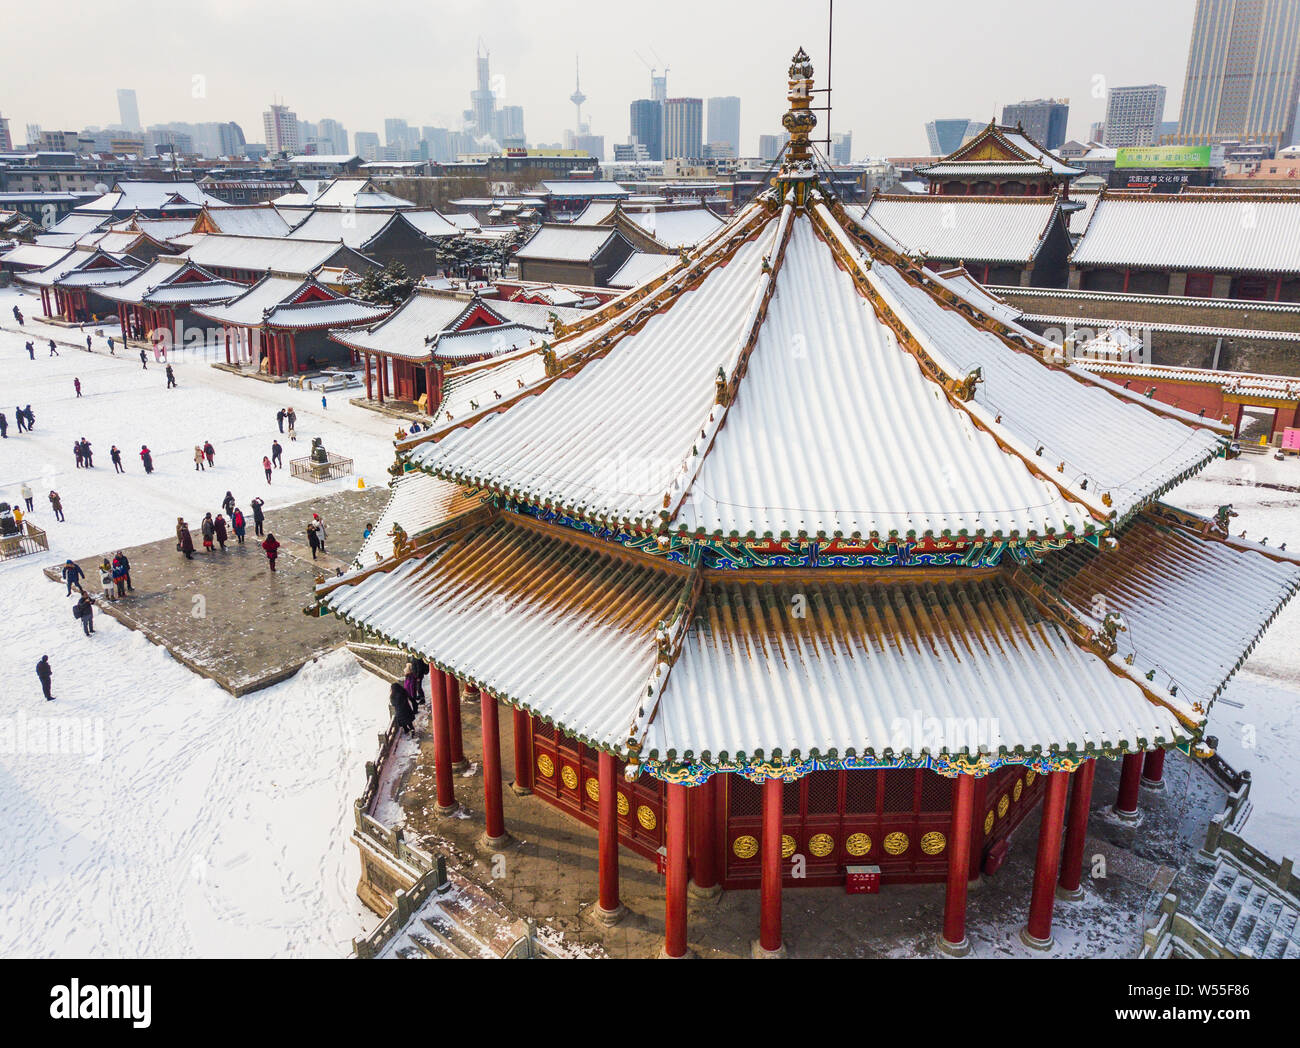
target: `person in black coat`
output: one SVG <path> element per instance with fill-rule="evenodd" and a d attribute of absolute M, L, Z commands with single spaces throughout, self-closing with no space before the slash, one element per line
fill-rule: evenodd
<path fill-rule="evenodd" d="M 81 622 L 84 634 L 88 636 L 95 632 L 93 625 L 93 603 L 90 597 L 83 591 L 80 599 L 77 603 L 75 611 L 79 612 L 77 616 Z"/>
<path fill-rule="evenodd" d="M 51 668 L 48 655 L 43 655 L 36 665 L 36 673 L 40 681 L 45 699 L 49 701 L 55 698 L 51 693 L 52 668 Z"/>
<path fill-rule="evenodd" d="M 260 536 L 264 535 L 263 524 L 264 526 L 263 500 L 259 497 L 255 497 L 251 504 L 253 512 L 253 517 L 255 529 L 255 535 Z"/>
<path fill-rule="evenodd" d="M 110 452 L 110 457 L 117 473 L 124 473 L 125 471 L 122 465 L 121 454 L 120 449 L 113 445 Z"/>
<path fill-rule="evenodd" d="M 7 418 L 3 412 L 0 412 L 0 437 L 7 438 L 8 422 Z"/>
<path fill-rule="evenodd" d="M 414 701 L 417 708 L 424 697 L 424 689 L 423 682 L 429 671 L 429 665 L 422 659 L 417 657 L 411 660 L 411 671 L 415 684 Z"/>
<path fill-rule="evenodd" d="M 68 558 L 61 572 L 61 575 L 67 583 L 66 595 L 69 596 L 74 585 L 81 591 L 80 581 L 85 578 L 84 571 L 72 560 Z"/>
<path fill-rule="evenodd" d="M 409 696 L 404 686 L 399 682 L 394 682 L 390 688 L 390 704 L 394 712 L 394 724 L 408 735 L 412 733 L 414 721 L 414 710 Z"/>
<path fill-rule="evenodd" d="M 284 433 L 284 422 L 286 413 L 284 409 L 282 408 L 277 411 L 276 418 L 280 433 Z"/>
<path fill-rule="evenodd" d="M 177 385 L 174 373 L 171 364 L 167 363 L 165 371 L 167 380 L 167 389 L 175 388 Z"/>

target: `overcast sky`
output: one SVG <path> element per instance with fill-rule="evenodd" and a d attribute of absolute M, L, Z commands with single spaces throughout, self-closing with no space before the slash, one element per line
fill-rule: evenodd
<path fill-rule="evenodd" d="M 652 48 L 669 64 L 669 97 L 735 94 L 742 98 L 742 153 L 755 154 L 759 133 L 779 131 L 787 59 L 800 43 L 808 50 L 823 84 L 827 67 L 826 0 L 658 0 L 633 4 L 615 0 L 372 0 L 310 0 L 117 0 L 77 4 L 67 18 L 53 18 L 46 3 L 6 4 L 4 61 L 0 73 L 0 108 L 20 143 L 28 123 L 65 131 L 118 122 L 115 88 L 134 87 L 143 123 L 236 120 L 250 142 L 263 141 L 261 114 L 273 97 L 282 98 L 304 120 L 334 117 L 349 129 L 382 132 L 384 117 L 401 117 L 416 125 L 458 126 L 473 86 L 475 45 L 481 36 L 508 104 L 524 105 L 528 140 L 555 142 L 573 122 L 574 55 L 580 56 L 588 120 L 608 144 L 628 137 L 628 102 L 648 95 L 648 72 L 636 52 L 655 65 Z M 1071 101 L 1070 135 L 1080 139 L 1105 110 L 1104 87 L 1156 82 L 1169 87 L 1166 119 L 1177 118 L 1195 0 L 1093 0 L 1065 5 L 989 0 L 839 0 L 835 21 L 833 129 L 854 132 L 854 156 L 925 153 L 924 122 L 937 117 L 989 118 L 1005 104 L 1026 98 L 1061 97 Z"/>

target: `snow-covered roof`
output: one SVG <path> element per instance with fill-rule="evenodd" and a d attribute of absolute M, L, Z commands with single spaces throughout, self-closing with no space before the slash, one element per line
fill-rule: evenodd
<path fill-rule="evenodd" d="M 451 237 L 460 235 L 467 230 L 478 230 L 479 223 L 470 215 L 445 216 L 433 209 L 423 210 L 409 209 L 401 213 L 404 219 L 427 237 Z"/>
<path fill-rule="evenodd" d="M 1094 190 L 1081 189 L 1076 186 L 1071 191 L 1071 198 L 1073 202 L 1083 203 L 1083 207 L 1072 212 L 1069 216 L 1069 231 L 1072 237 L 1077 238 L 1082 236 L 1087 230 L 1102 194 L 1100 189 Z"/>
<path fill-rule="evenodd" d="M 392 309 L 387 305 L 372 303 L 349 297 L 339 297 L 331 299 L 317 299 L 283 302 L 273 307 L 265 314 L 264 323 L 269 327 L 291 330 L 326 329 L 338 326 L 371 324 L 380 319 Z"/>
<path fill-rule="evenodd" d="M 314 282 L 299 276 L 266 276 L 240 294 L 224 304 L 205 306 L 196 310 L 200 315 L 221 324 L 246 327 L 260 327 L 268 314 L 278 306 L 292 300 L 299 293 Z"/>
<path fill-rule="evenodd" d="M 390 485 L 392 495 L 381 515 L 375 522 L 370 536 L 364 540 L 353 563 L 353 567 L 364 568 L 392 555 L 393 540 L 389 533 L 395 524 L 401 526 L 410 540 L 416 540 L 424 533 L 478 508 L 481 504 L 479 499 L 458 486 L 438 479 L 420 471 L 411 471 L 400 476 Z"/>
<path fill-rule="evenodd" d="M 360 250 L 396 220 L 396 212 L 371 209 L 362 211 L 342 210 L 315 210 L 287 234 L 292 239 L 326 241 L 339 241 L 356 250 Z"/>
<path fill-rule="evenodd" d="M 433 338 L 449 328 L 475 306 L 475 302 L 462 296 L 418 288 L 409 298 L 373 327 L 341 332 L 339 340 L 356 349 L 416 360 L 426 361 L 431 359 Z"/>
<path fill-rule="evenodd" d="M 10 250 L 0 255 L 0 264 L 10 268 L 21 267 L 32 269 L 43 269 L 56 263 L 68 256 L 73 248 L 74 244 L 58 245 L 37 244 L 19 244 Z"/>
<path fill-rule="evenodd" d="M 638 251 L 633 253 L 627 260 L 606 282 L 611 288 L 626 289 L 637 287 L 663 274 L 679 261 L 679 256 L 668 254 L 658 254 Z"/>
<path fill-rule="evenodd" d="M 49 227 L 45 232 L 49 234 L 69 234 L 78 236 L 101 228 L 107 220 L 103 214 L 91 214 L 76 212 L 71 212 Z"/>
<path fill-rule="evenodd" d="M 355 178 L 341 177 L 332 180 L 320 188 L 318 194 L 311 202 L 316 207 L 368 209 L 373 208 L 391 209 L 396 208 L 409 208 L 414 206 L 412 202 L 380 190 L 367 178 Z"/>
<path fill-rule="evenodd" d="M 1048 173 L 1059 176 L 1076 176 L 1084 173 L 1082 169 L 1073 167 L 1034 141 L 1020 129 L 991 124 L 951 154 L 933 164 L 917 168 L 917 173 L 933 179 L 949 176 L 955 177 L 989 175 L 995 177 L 1027 176 Z"/>
<path fill-rule="evenodd" d="M 225 202 L 203 191 L 196 182 L 162 182 L 122 180 L 115 183 L 110 192 L 98 198 L 78 205 L 78 211 L 94 213 L 126 213 L 134 211 L 156 211 L 172 208 L 190 208 L 197 210 L 204 206 L 225 207 Z"/>
<path fill-rule="evenodd" d="M 265 237 L 222 235 L 206 235 L 185 252 L 185 256 L 202 266 L 246 270 L 256 272 L 272 271 L 300 274 L 312 273 L 335 258 L 346 247 L 336 241 L 332 242 L 298 239 L 286 237 Z M 367 261 L 363 256 L 357 256 L 363 263 Z"/>
<path fill-rule="evenodd" d="M 453 225 L 462 232 L 470 232 L 479 230 L 481 227 L 480 222 L 473 215 L 466 213 L 456 213 L 442 216 L 447 222 Z"/>
<path fill-rule="evenodd" d="M 540 183 L 544 193 L 552 197 L 569 198 L 579 198 L 583 197 L 617 199 L 624 199 L 631 195 L 629 191 L 617 183 L 608 181 L 575 181 L 547 180 Z"/>
<path fill-rule="evenodd" d="M 1096 205 L 1092 218 L 1070 261 L 1077 266 L 1119 266 L 1194 271 L 1300 273 L 1300 196 L 1205 194 L 1145 194 L 1125 195 L 1105 193 Z"/>
<path fill-rule="evenodd" d="M 1053 196 L 1009 198 L 996 197 L 894 196 L 878 195 L 865 207 L 849 207 L 849 213 L 860 215 L 863 226 L 870 232 L 882 229 L 910 253 L 925 253 L 928 257 L 982 263 L 1027 264 L 1037 257 L 1058 217 L 1059 201 Z"/>
<path fill-rule="evenodd" d="M 552 325 L 549 317 L 553 315 L 563 323 L 571 323 L 586 314 L 586 310 L 558 304 L 545 304 L 493 298 L 488 301 L 492 310 L 511 322 L 548 331 Z"/>
<path fill-rule="evenodd" d="M 615 238 L 620 236 L 610 227 L 593 228 L 564 225 L 543 225 L 516 253 L 516 257 L 525 260 L 532 259 L 571 262 L 589 262 Z"/>
<path fill-rule="evenodd" d="M 1081 356 L 1076 359 L 1077 366 L 1095 374 L 1111 376 L 1117 380 L 1153 379 L 1219 387 L 1226 393 L 1247 396 L 1290 401 L 1300 400 L 1300 377 L 1246 373 L 1151 364 L 1123 359 L 1109 359 Z M 1119 351 L 1135 344 L 1141 346 L 1140 340 L 1127 334 L 1122 328 L 1113 328 L 1102 338 Z M 1099 345 L 1095 340 L 1080 349 L 1085 352 Z"/>
<path fill-rule="evenodd" d="M 625 212 L 627 218 L 639 226 L 660 243 L 671 248 L 694 247 L 712 235 L 725 223 L 708 208 L 690 208 Z"/>
<path fill-rule="evenodd" d="M 436 336 L 431 346 L 434 359 L 450 362 L 484 359 L 490 357 L 497 357 L 531 347 L 539 347 L 546 331 L 517 324 L 508 323 L 492 326 L 478 327 L 463 331 L 444 331 Z"/>
<path fill-rule="evenodd" d="M 287 236 L 292 226 L 275 207 L 268 205 L 230 207 L 210 210 L 207 215 L 219 233 L 230 235 L 273 237 Z"/>
<path fill-rule="evenodd" d="M 540 352 L 531 350 L 457 367 L 449 367 L 444 373 L 443 395 L 433 422 L 436 426 L 475 412 L 482 406 L 509 396 L 545 377 L 545 364 Z"/>

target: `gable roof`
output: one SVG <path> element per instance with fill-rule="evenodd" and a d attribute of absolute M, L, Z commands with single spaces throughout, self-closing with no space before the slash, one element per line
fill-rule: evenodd
<path fill-rule="evenodd" d="M 184 255 L 201 266 L 245 270 L 255 272 L 273 271 L 309 275 L 324 265 L 335 262 L 341 257 L 349 267 L 363 272 L 375 265 L 371 260 L 340 243 L 279 237 L 265 237 L 211 234 L 202 236 Z"/>
<path fill-rule="evenodd" d="M 622 238 L 614 229 L 607 227 L 581 227 L 573 225 L 548 225 L 541 226 L 531 238 L 516 251 L 516 258 L 526 260 L 530 259 L 565 262 L 589 262 L 614 241 Z"/>
<path fill-rule="evenodd" d="M 1034 260 L 1047 241 L 1053 226 L 1059 219 L 1061 204 L 1057 196 L 1017 197 L 972 197 L 876 195 L 865 207 L 851 206 L 847 209 L 871 233 L 883 232 L 899 244 L 907 253 L 957 261 L 1027 265 Z"/>
<path fill-rule="evenodd" d="M 1083 169 L 1072 167 L 1034 141 L 1023 129 L 1003 126 L 991 122 L 979 134 L 936 163 L 915 169 L 918 174 L 933 179 L 949 176 L 973 176 L 987 175 L 999 177 L 1026 176 L 1049 174 L 1066 178 L 1083 175 Z"/>

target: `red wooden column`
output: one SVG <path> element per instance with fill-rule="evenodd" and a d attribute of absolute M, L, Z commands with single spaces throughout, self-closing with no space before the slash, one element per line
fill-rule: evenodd
<path fill-rule="evenodd" d="M 288 341 L 292 370 L 292 374 L 296 376 L 298 373 L 298 364 L 296 354 L 296 333 L 288 333 Z"/>
<path fill-rule="evenodd" d="M 665 836 L 667 857 L 666 870 L 666 896 L 664 957 L 676 959 L 687 957 L 687 866 L 688 862 L 687 803 L 687 786 L 677 783 L 669 783 L 665 788 L 667 806 Z"/>
<path fill-rule="evenodd" d="M 387 358 L 382 355 L 376 354 L 376 360 L 378 395 L 378 400 L 382 405 L 385 401 L 385 395 L 387 391 L 386 373 L 387 369 Z"/>
<path fill-rule="evenodd" d="M 1073 775 L 1065 834 L 1065 842 L 1059 883 L 1056 893 L 1057 897 L 1064 900 L 1076 900 L 1082 898 L 1084 893 L 1081 887 L 1085 841 L 1096 769 L 1096 759 L 1090 759 L 1085 761 Z"/>
<path fill-rule="evenodd" d="M 454 812 L 458 809 L 454 791 L 446 697 L 446 675 L 440 670 L 430 669 L 430 707 L 434 733 L 437 798 L 437 813 L 445 815 Z"/>
<path fill-rule="evenodd" d="M 965 931 L 975 787 L 975 778 L 967 775 L 959 775 L 953 785 L 951 823 L 948 845 L 948 874 L 943 927 L 937 943 L 942 952 L 964 957 L 971 950 Z"/>
<path fill-rule="evenodd" d="M 485 832 L 481 842 L 489 848 L 498 849 L 509 843 L 511 836 L 505 831 L 502 801 L 502 784 L 498 703 L 493 694 L 480 690 L 482 733 L 485 823 Z"/>
<path fill-rule="evenodd" d="M 469 765 L 464 752 L 461 719 L 461 704 L 460 681 L 449 674 L 446 679 L 446 701 L 452 768 L 456 771 L 466 771 Z"/>
<path fill-rule="evenodd" d="M 1163 790 L 1165 786 L 1163 775 L 1166 752 L 1164 749 L 1156 749 L 1147 752 L 1144 759 L 1140 786 L 1153 790 Z"/>
<path fill-rule="evenodd" d="M 368 401 L 373 399 L 372 392 L 372 384 L 370 362 L 370 355 L 367 353 L 363 353 L 364 365 L 364 372 L 366 395 Z"/>
<path fill-rule="evenodd" d="M 783 782 L 777 778 L 767 778 L 762 785 L 762 819 L 760 852 L 761 868 L 760 891 L 760 934 L 752 952 L 758 958 L 783 956 L 782 929 L 782 830 Z"/>
<path fill-rule="evenodd" d="M 603 925 L 610 926 L 622 919 L 626 911 L 619 898 L 619 847 L 617 817 L 618 777 L 614 755 L 602 750 L 599 754 L 598 777 L 598 878 L 599 882 L 598 901 L 592 917 Z"/>
<path fill-rule="evenodd" d="M 1124 756 L 1122 761 L 1121 778 L 1117 799 L 1113 811 L 1121 820 L 1133 822 L 1139 818 L 1138 807 L 1139 788 L 1144 755 L 1141 751 Z"/>
<path fill-rule="evenodd" d="M 1020 938 L 1026 945 L 1036 949 L 1046 950 L 1052 946 L 1052 918 L 1056 883 L 1061 861 L 1061 844 L 1069 776 L 1067 772 L 1059 771 L 1048 773 L 1044 797 L 1028 923 L 1021 931 Z"/>
<path fill-rule="evenodd" d="M 968 877 L 971 882 L 979 882 L 983 855 L 983 844 L 985 835 L 983 826 L 987 804 L 988 784 L 988 776 L 975 779 L 972 804 L 972 815 L 971 844 L 968 868 Z"/>
<path fill-rule="evenodd" d="M 534 771 L 530 716 L 526 710 L 515 708 L 513 714 L 515 780 L 512 784 L 512 790 L 519 796 L 532 795 L 534 780 Z"/>
<path fill-rule="evenodd" d="M 703 783 L 691 789 L 690 795 L 693 802 L 691 817 L 692 859 L 692 876 L 689 890 L 692 896 L 699 898 L 714 898 L 721 892 L 716 851 L 716 815 L 718 788 L 718 776 L 714 775 Z"/>

